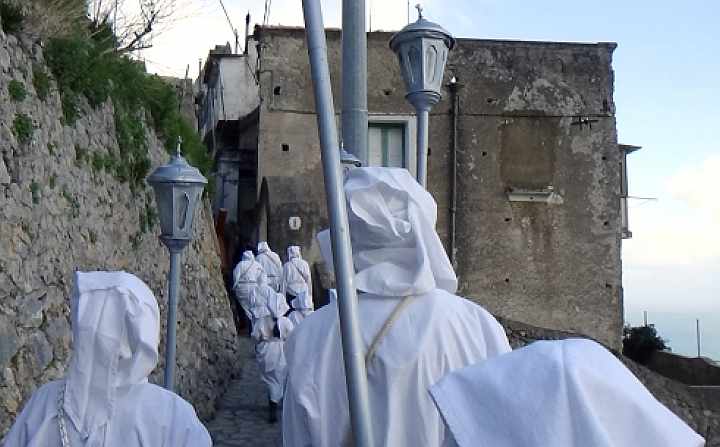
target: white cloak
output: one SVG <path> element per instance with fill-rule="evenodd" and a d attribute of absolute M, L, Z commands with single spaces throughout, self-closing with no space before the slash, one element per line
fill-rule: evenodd
<path fill-rule="evenodd" d="M 262 316 L 253 322 L 252 336 L 257 342 L 255 348 L 256 360 L 260 368 L 261 379 L 268 387 L 270 400 L 277 403 L 282 399 L 286 380 L 287 370 L 284 348 L 285 340 L 292 331 L 293 326 L 289 319 L 283 316 L 289 309 L 284 296 L 278 293 L 270 295 L 258 295 L 258 299 L 255 303 L 255 315 Z M 277 320 L 279 336 L 273 332 Z M 263 310 L 257 309 L 264 302 L 265 306 Z"/>
<path fill-rule="evenodd" d="M 410 447 L 421 446 L 426 447 L 441 446 L 446 437 L 446 428 L 428 392 L 429 387 L 448 372 L 506 352 L 510 350 L 504 330 L 494 318 L 479 306 L 445 291 L 437 289 L 429 293 L 411 298 L 412 302 L 403 311 L 386 336 L 368 367 L 371 413 L 376 446 Z M 283 438 L 285 447 L 339 447 L 348 438 L 349 416 L 337 307 L 337 303 L 330 303 L 312 314 L 295 330 L 284 346 L 288 365 L 288 375 L 283 411 Z M 400 299 L 365 294 L 360 296 L 359 307 L 362 337 L 367 347 Z"/>
<path fill-rule="evenodd" d="M 431 388 L 431 392 L 456 442 L 455 446 L 471 447 L 703 447 L 705 441 L 673 413 L 656 400 L 628 369 L 614 356 L 597 343 L 587 340 L 572 339 L 561 341 L 540 341 L 508 354 L 453 372 Z"/>
<path fill-rule="evenodd" d="M 282 275 L 282 263 L 278 255 L 271 250 L 267 242 L 260 242 L 258 245 L 258 255 L 254 258 L 262 267 L 267 277 L 268 284 L 277 292 L 280 290 L 280 286 Z"/>
<path fill-rule="evenodd" d="M 157 303 L 150 289 L 135 276 L 124 272 L 76 272 L 75 287 L 71 301 L 71 316 L 73 332 L 73 353 L 64 379 L 48 383 L 37 390 L 26 404 L 4 441 L 4 447 L 61 447 L 59 424 L 64 424 L 71 447 L 207 447 L 212 444 L 208 433 L 196 416 L 192 406 L 173 393 L 147 382 L 147 378 L 157 364 L 160 323 Z"/>
<path fill-rule="evenodd" d="M 281 287 L 280 292 L 284 295 L 288 294 L 295 296 L 303 292 L 307 292 L 308 296 L 312 298 L 312 281 L 310 268 L 308 263 L 302 259 L 300 252 L 300 248 L 296 246 L 290 246 L 288 249 L 288 262 L 284 263 Z"/>
<path fill-rule="evenodd" d="M 263 268 L 255 259 L 251 251 L 245 251 L 240 262 L 236 266 L 233 272 L 233 288 L 238 302 L 246 314 L 248 320 L 252 321 L 250 301 L 250 296 L 253 290 L 261 280 L 263 273 Z"/>

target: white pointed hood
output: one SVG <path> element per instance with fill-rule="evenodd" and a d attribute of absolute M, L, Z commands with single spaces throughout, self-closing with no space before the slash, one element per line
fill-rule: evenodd
<path fill-rule="evenodd" d="M 355 285 L 359 290 L 383 296 L 421 295 L 437 288 L 454 294 L 457 288 L 457 279 L 449 259 L 435 230 L 437 215 L 436 203 L 430 194 L 419 185 L 406 169 L 369 167 L 352 169 L 347 174 L 344 185 L 347 203 L 354 264 L 356 272 Z M 328 229 L 317 235 L 326 264 L 332 269 L 332 254 Z"/>
<path fill-rule="evenodd" d="M 292 308 L 296 310 L 310 310 L 314 308 L 313 304 L 312 299 L 306 291 L 301 291 L 291 302 Z"/>
<path fill-rule="evenodd" d="M 287 249 L 287 253 L 288 261 L 289 261 L 296 258 L 302 259 L 301 254 L 301 250 L 299 246 L 296 246 L 292 245 L 294 246 L 289 246 Z"/>
<path fill-rule="evenodd" d="M 618 359 L 597 343 L 587 340 L 574 339 L 561 341 L 538 341 L 526 347 L 450 373 L 431 389 L 431 393 L 459 447 L 548 447 L 552 446 L 573 447 L 595 446 L 600 447 L 650 446 L 657 447 L 703 447 L 705 441 L 673 413 L 656 400 L 650 393 Z"/>
<path fill-rule="evenodd" d="M 273 318 L 278 319 L 286 314 L 290 308 L 287 303 L 286 299 L 283 295 L 279 293 L 275 293 L 268 301 L 267 306 Z"/>
<path fill-rule="evenodd" d="M 85 436 L 107 422 L 113 415 L 115 399 L 119 390 L 145 382 L 157 363 L 160 325 L 158 305 L 152 291 L 139 278 L 124 272 L 75 272 L 75 287 L 71 302 L 73 338 L 73 351 L 65 382 L 64 410 L 78 431 Z"/>
<path fill-rule="evenodd" d="M 267 242 L 262 241 L 258 243 L 257 250 L 258 254 L 257 259 L 260 263 L 260 259 L 264 256 L 268 257 L 268 258 L 278 270 L 282 268 L 282 263 L 279 256 L 274 252 L 270 248 Z M 275 274 L 275 272 L 272 273 Z"/>

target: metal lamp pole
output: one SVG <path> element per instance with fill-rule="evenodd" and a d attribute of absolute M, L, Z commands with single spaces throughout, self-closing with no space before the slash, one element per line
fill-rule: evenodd
<path fill-rule="evenodd" d="M 339 316 L 351 423 L 355 447 L 372 447 L 373 443 L 366 371 L 362 341 L 360 335 L 351 245 L 345 198 L 342 181 L 342 173 L 328 63 L 326 41 L 321 9 L 319 0 L 303 0 L 303 8 L 307 41 L 314 91 L 328 211 L 333 253 L 334 268 L 338 293 Z"/>
<path fill-rule="evenodd" d="M 176 333 L 177 311 L 177 298 L 179 286 L 180 274 L 180 256 L 187 243 L 180 244 L 173 240 L 168 240 L 161 237 L 161 241 L 165 244 L 169 251 L 170 255 L 170 269 L 168 275 L 168 309 L 166 329 L 166 353 L 164 377 L 164 384 L 166 389 L 174 391 L 174 383 L 176 360 Z"/>
<path fill-rule="evenodd" d="M 207 181 L 196 168 L 190 166 L 182 156 L 180 150 L 181 140 L 179 139 L 176 153 L 167 164 L 159 167 L 147 178 L 147 182 L 154 188 L 158 207 L 161 230 L 160 239 L 170 252 L 170 269 L 168 275 L 168 307 L 166 331 L 166 340 L 164 382 L 165 388 L 172 391 L 174 387 L 176 348 L 176 333 L 178 294 L 180 277 L 180 257 L 182 252 L 192 239 L 192 230 L 195 211 L 200 200 L 203 189 Z"/>

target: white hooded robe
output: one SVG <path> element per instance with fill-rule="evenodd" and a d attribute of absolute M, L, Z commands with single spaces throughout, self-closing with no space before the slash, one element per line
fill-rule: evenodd
<path fill-rule="evenodd" d="M 246 314 L 247 318 L 252 321 L 249 302 L 251 292 L 257 285 L 263 272 L 263 266 L 256 261 L 252 252 L 248 250 L 243 253 L 241 261 L 236 266 L 233 272 L 233 288 L 238 302 Z"/>
<path fill-rule="evenodd" d="M 150 289 L 135 276 L 124 272 L 76 272 L 75 287 L 71 302 L 73 337 L 73 353 L 64 379 L 48 383 L 39 388 L 25 405 L 4 441 L 4 447 L 62 447 L 59 425 L 64 425 L 71 447 L 208 447 L 212 445 L 208 432 L 198 419 L 192 406 L 174 393 L 147 382 L 147 378 L 157 364 L 160 323 L 157 303 Z M 60 421 L 58 414 L 65 414 Z"/>
<path fill-rule="evenodd" d="M 285 341 L 292 331 L 293 327 L 291 322 L 284 315 L 289 309 L 284 296 L 278 293 L 257 295 L 256 305 L 254 314 L 258 316 L 253 325 L 252 337 L 258 342 L 255 347 L 256 359 L 260 368 L 261 379 L 268 387 L 269 397 L 272 402 L 279 403 L 282 399 L 286 380 L 287 370 L 284 349 Z M 274 331 L 276 323 L 279 334 Z M 261 301 L 264 301 L 265 307 L 261 307 Z"/>
<path fill-rule="evenodd" d="M 431 388 L 431 392 L 455 440 L 448 446 L 477 447 L 702 447 L 705 441 L 673 413 L 656 400 L 628 369 L 614 356 L 600 345 L 590 340 L 571 339 L 560 341 L 539 341 L 505 355 L 451 373 Z"/>
<path fill-rule="evenodd" d="M 434 227 L 436 220 L 436 205 L 429 193 L 422 189 L 406 170 L 383 168 L 357 168 L 349 171 L 345 186 L 356 276 L 355 283 L 360 292 L 358 308 L 362 339 L 367 349 L 398 304 L 407 296 L 409 301 L 378 346 L 375 356 L 367 363 L 368 380 L 374 442 L 376 446 L 411 447 L 440 447 L 447 437 L 445 425 L 430 396 L 428 388 L 448 372 L 511 351 L 504 330 L 496 320 L 481 307 L 455 295 L 457 280 Z M 348 404 L 338 317 L 337 302 L 332 302 L 308 317 L 295 330 L 286 344 L 288 375 L 283 412 L 283 439 L 285 447 L 343 447 L 351 439 Z M 332 265 L 327 231 L 317 236 L 327 265 Z"/>
<path fill-rule="evenodd" d="M 315 310 L 311 297 L 305 292 L 301 292 L 292 300 L 291 304 L 293 311 L 288 315 L 288 319 L 292 322 L 293 326 L 296 327 Z"/>
<path fill-rule="evenodd" d="M 309 265 L 301 256 L 300 247 L 296 246 L 290 246 L 287 250 L 288 260 L 283 267 L 283 274 L 281 288 L 280 292 L 284 295 L 296 296 L 301 292 L 306 291 L 308 295 L 312 300 L 312 279 Z"/>
<path fill-rule="evenodd" d="M 268 285 L 273 288 L 276 292 L 280 291 L 280 282 L 281 284 L 283 266 L 279 256 L 271 250 L 267 242 L 259 242 L 257 249 L 258 253 L 255 258 L 258 263 L 262 266 L 267 278 Z"/>

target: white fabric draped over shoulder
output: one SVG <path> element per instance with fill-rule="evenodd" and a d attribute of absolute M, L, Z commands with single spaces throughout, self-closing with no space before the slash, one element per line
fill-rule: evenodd
<path fill-rule="evenodd" d="M 455 294 L 457 288 L 457 278 L 435 228 L 437 217 L 437 206 L 431 195 L 418 185 L 412 185 L 413 180 L 406 169 L 388 168 L 363 168 L 351 170 L 344 184 L 347 203 L 353 253 L 353 259 L 356 272 L 355 283 L 358 290 L 385 296 L 419 295 L 439 288 Z M 333 266 L 329 229 L 317 235 L 322 254 L 329 269 Z"/>
<path fill-rule="evenodd" d="M 431 388 L 431 392 L 459 447 L 546 447 L 551 446 L 574 447 L 616 447 L 639 446 L 666 447 L 702 447 L 706 442 L 674 414 L 655 399 L 650 393 L 616 357 L 597 343 L 587 340 L 572 339 L 561 341 L 540 341 L 513 352 L 452 373 Z"/>
<path fill-rule="evenodd" d="M 157 364 L 160 323 L 158 306 L 153 294 L 143 282 L 133 275 L 123 272 L 76 272 L 75 286 L 71 301 L 71 315 L 73 334 L 73 350 L 69 366 L 64 379 L 48 383 L 35 392 L 16 421 L 5 440 L 5 447 L 61 447 L 58 415 L 62 413 L 70 444 L 74 446 L 125 447 L 178 446 L 211 446 L 211 440 L 206 430 L 197 418 L 193 408 L 180 397 L 164 389 L 148 383 L 147 378 Z M 62 401 L 57 400 L 62 392 L 65 396 Z"/>
<path fill-rule="evenodd" d="M 310 268 L 308 263 L 302 259 L 301 254 L 300 247 L 296 246 L 289 246 L 287 252 L 288 260 L 283 267 L 283 277 L 280 292 L 285 295 L 289 294 L 296 297 L 301 292 L 306 291 L 311 298 L 312 296 L 312 281 Z"/>
<path fill-rule="evenodd" d="M 282 274 L 282 270 L 283 266 L 280 257 L 274 252 L 270 248 L 267 242 L 262 241 L 258 243 L 257 250 L 258 253 L 255 259 L 262 267 L 267 276 L 268 285 L 273 288 L 276 292 L 279 291 Z"/>
<path fill-rule="evenodd" d="M 410 295 L 406 305 L 385 335 L 367 366 L 374 441 L 375 446 L 411 447 L 435 447 L 443 445 L 447 438 L 446 429 L 428 391 L 429 387 L 448 372 L 508 352 L 510 348 L 503 328 L 487 311 L 467 300 L 453 294 L 457 284 L 453 270 L 434 230 L 436 208 L 432 197 L 418 185 L 406 170 L 382 168 L 360 168 L 349 171 L 345 184 L 349 210 L 357 286 L 368 293 L 359 294 L 358 307 L 361 335 L 366 351 L 404 295 Z M 329 304 L 309 315 L 294 331 L 286 343 L 288 374 L 283 411 L 283 438 L 285 447 L 342 447 L 349 438 L 350 424 L 337 303 L 334 299 Z M 330 253 L 327 244 L 322 255 Z M 326 257 L 326 265 L 333 261 Z"/>

